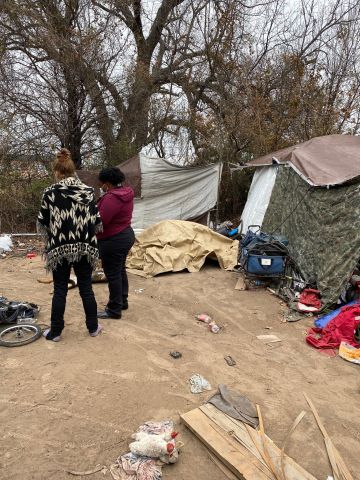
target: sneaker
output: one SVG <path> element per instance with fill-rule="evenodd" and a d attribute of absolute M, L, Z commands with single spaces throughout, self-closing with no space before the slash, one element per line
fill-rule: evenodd
<path fill-rule="evenodd" d="M 46 338 L 44 339 L 55 342 L 59 342 L 61 340 L 61 336 L 53 336 L 51 333 L 51 329 L 49 328 L 43 332 L 43 336 Z"/>
<path fill-rule="evenodd" d="M 89 333 L 91 337 L 95 337 L 99 335 L 103 329 L 102 325 L 98 324 L 98 326 L 97 330 L 93 332 L 89 332 Z"/>

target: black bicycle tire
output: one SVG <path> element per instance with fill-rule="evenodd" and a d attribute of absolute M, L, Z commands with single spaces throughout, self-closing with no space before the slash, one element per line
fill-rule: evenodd
<path fill-rule="evenodd" d="M 35 328 L 36 332 L 34 336 L 21 342 L 5 342 L 0 338 L 0 346 L 8 347 L 12 347 L 23 346 L 33 342 L 42 336 L 42 329 L 39 325 L 33 324 L 13 324 L 15 325 L 11 325 L 5 330 L 8 330 L 8 328 L 19 327 L 28 327 Z"/>

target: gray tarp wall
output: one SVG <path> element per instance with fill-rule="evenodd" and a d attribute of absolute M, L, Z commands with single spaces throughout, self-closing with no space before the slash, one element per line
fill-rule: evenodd
<path fill-rule="evenodd" d="M 269 206 L 266 212 L 262 230 L 271 233 L 281 233 L 289 239 L 290 252 L 305 275 L 310 276 L 315 275 L 319 289 L 322 293 L 324 303 L 336 301 L 360 257 L 360 184 L 323 188 L 309 186 L 292 168 L 282 166 L 278 168 L 278 173 Z"/>

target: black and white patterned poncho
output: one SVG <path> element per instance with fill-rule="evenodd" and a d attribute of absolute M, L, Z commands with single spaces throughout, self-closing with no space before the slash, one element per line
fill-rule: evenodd
<path fill-rule="evenodd" d="M 84 255 L 94 267 L 99 257 L 97 244 L 96 233 L 102 230 L 101 219 L 95 203 L 93 189 L 82 183 L 78 178 L 68 177 L 45 189 L 37 221 L 38 231 L 44 235 L 46 239 L 45 257 L 46 261 L 45 265 L 48 270 L 52 271 L 65 259 L 71 263 L 79 261 Z"/>

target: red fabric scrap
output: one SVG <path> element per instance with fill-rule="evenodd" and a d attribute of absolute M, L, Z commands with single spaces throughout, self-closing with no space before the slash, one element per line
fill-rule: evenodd
<path fill-rule="evenodd" d="M 353 346 L 358 347 L 359 346 L 354 337 L 355 328 L 360 324 L 360 308 L 359 304 L 352 305 L 343 307 L 338 315 L 334 318 L 323 328 L 314 328 L 310 329 L 306 338 L 307 343 L 308 343 L 316 348 L 337 348 L 340 346 L 341 340 Z"/>
<path fill-rule="evenodd" d="M 320 292 L 319 290 L 311 289 L 304 289 L 301 294 L 299 300 L 299 302 L 305 305 L 313 307 L 320 309 L 322 304 L 319 298 L 320 296 Z"/>

